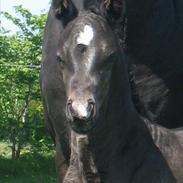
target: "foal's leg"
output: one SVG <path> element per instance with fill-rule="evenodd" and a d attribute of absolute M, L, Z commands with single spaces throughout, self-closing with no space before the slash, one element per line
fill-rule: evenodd
<path fill-rule="evenodd" d="M 82 181 L 82 179 L 79 169 L 78 162 L 79 164 L 78 159 L 78 152 L 76 144 L 76 135 L 72 130 L 71 133 L 71 142 L 70 140 L 71 153 L 69 165 L 69 167 L 64 178 L 63 183 L 86 183 Z"/>
<path fill-rule="evenodd" d="M 94 159 L 91 151 L 88 146 L 89 145 L 88 136 L 86 135 L 76 135 L 77 148 L 78 160 L 78 165 L 81 176 L 82 174 L 81 178 L 83 183 L 100 183 L 101 181 L 99 176 L 98 171 L 94 162 Z"/>

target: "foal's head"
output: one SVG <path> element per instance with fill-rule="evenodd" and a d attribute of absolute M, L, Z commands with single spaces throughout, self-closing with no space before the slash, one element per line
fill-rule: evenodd
<path fill-rule="evenodd" d="M 90 12 L 83 11 L 71 22 L 66 26 L 62 33 L 58 49 L 57 56 L 60 63 L 60 71 L 61 71 L 65 87 L 67 99 L 66 110 L 67 117 L 70 122 L 71 126 L 76 132 L 81 133 L 87 133 L 91 129 L 99 115 L 99 112 L 101 112 L 104 105 L 108 100 L 108 94 L 111 82 L 111 77 L 114 65 L 121 60 L 120 51 L 116 37 L 108 23 L 103 17 L 94 13 Z"/>

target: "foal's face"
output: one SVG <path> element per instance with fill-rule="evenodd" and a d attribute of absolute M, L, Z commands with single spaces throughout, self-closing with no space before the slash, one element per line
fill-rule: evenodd
<path fill-rule="evenodd" d="M 103 104 L 107 101 L 108 92 L 111 78 L 112 67 L 115 61 L 119 58 L 118 53 L 118 49 L 113 32 L 112 31 L 107 23 L 102 17 L 95 15 L 91 13 L 87 13 L 79 16 L 74 21 L 67 25 L 62 34 L 57 55 L 60 62 L 60 68 L 65 86 L 67 98 L 67 104 L 66 109 L 67 117 L 70 122 L 72 129 L 79 133 L 87 133 L 91 129 L 97 118 L 100 114 L 99 113 L 102 109 Z"/>

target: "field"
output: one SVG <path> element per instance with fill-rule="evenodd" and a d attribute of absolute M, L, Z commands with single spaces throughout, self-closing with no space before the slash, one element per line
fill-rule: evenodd
<path fill-rule="evenodd" d="M 11 160 L 10 153 L 11 155 L 10 147 L 9 149 L 9 144 L 5 142 L 0 142 L 0 183 L 56 183 L 57 181 L 55 168 L 54 161 L 54 152 L 52 151 L 48 152 L 36 153 L 32 153 L 31 151 L 24 149 L 24 152 L 18 160 Z"/>

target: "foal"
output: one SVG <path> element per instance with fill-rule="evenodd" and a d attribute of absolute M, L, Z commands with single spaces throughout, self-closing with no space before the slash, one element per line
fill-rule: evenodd
<path fill-rule="evenodd" d="M 96 169 L 92 170 L 93 164 L 93 157 L 102 182 L 109 183 L 119 183 L 123 182 L 128 183 L 132 182 L 137 183 L 174 183 L 175 180 L 168 166 L 159 150 L 154 144 L 149 132 L 143 121 L 137 113 L 132 101 L 128 76 L 127 69 L 124 61 L 123 54 L 119 47 L 118 42 L 111 28 L 106 19 L 102 16 L 89 11 L 83 11 L 71 22 L 64 29 L 58 46 L 58 60 L 60 63 L 60 72 L 63 80 L 67 101 L 65 105 L 67 120 L 70 125 L 72 130 L 80 134 L 87 134 L 93 155 L 91 155 L 86 146 L 87 143 L 86 136 L 83 144 L 79 136 L 72 135 L 71 140 L 75 145 L 71 146 L 72 153 L 71 154 L 70 168 L 67 173 L 66 180 L 77 177 L 78 181 L 83 182 L 87 181 L 87 171 L 89 170 L 90 173 L 96 175 Z"/>

